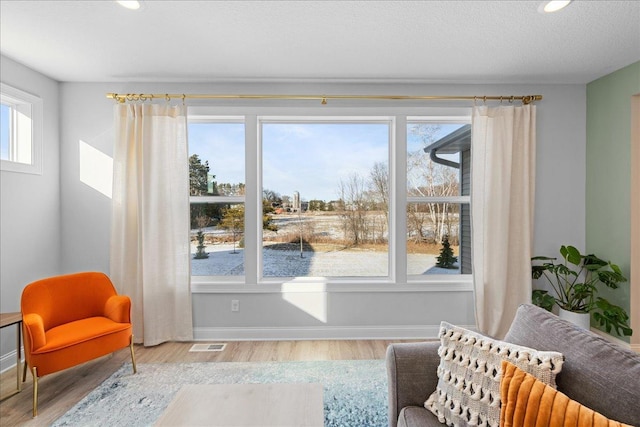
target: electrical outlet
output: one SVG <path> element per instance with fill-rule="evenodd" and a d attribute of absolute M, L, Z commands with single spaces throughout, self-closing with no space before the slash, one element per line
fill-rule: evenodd
<path fill-rule="evenodd" d="M 234 312 L 238 312 L 239 310 L 239 300 L 232 300 L 231 303 L 231 311 Z"/>

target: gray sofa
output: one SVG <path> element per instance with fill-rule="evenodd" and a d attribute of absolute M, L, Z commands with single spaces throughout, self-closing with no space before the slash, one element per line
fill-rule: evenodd
<path fill-rule="evenodd" d="M 564 355 L 565 361 L 562 370 L 556 379 L 558 389 L 573 399 L 611 419 L 635 426 L 640 426 L 640 355 L 611 342 L 589 331 L 579 328 L 536 306 L 526 304 L 519 307 L 515 318 L 504 340 L 511 343 L 539 350 L 558 351 Z M 389 398 L 389 427 L 441 426 L 437 418 L 423 406 L 426 399 L 436 388 L 438 380 L 436 372 L 440 360 L 437 352 L 440 342 L 433 342 L 392 344 L 388 347 L 386 356 Z"/>

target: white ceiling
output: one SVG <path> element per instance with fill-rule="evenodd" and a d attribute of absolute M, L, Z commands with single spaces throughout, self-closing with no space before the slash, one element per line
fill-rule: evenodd
<path fill-rule="evenodd" d="M 0 5 L 0 49 L 2 54 L 60 81 L 86 82 L 149 81 L 179 82 L 230 81 L 308 81 L 470 83 L 585 83 L 640 60 L 640 1 L 574 1 L 568 8 L 553 14 L 538 13 L 540 1 L 144 1 L 142 10 L 130 11 L 111 1 L 17 1 L 1 0 Z"/>

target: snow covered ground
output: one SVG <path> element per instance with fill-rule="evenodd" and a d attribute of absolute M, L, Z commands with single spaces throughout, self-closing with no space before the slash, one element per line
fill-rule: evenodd
<path fill-rule="evenodd" d="M 307 276 L 322 277 L 353 276 L 359 277 L 388 276 L 388 254 L 384 252 L 360 250 L 344 250 L 324 252 L 304 251 L 302 259 L 299 251 L 276 250 L 264 248 L 263 253 L 264 277 L 303 277 Z M 205 259 L 192 259 L 192 275 L 196 276 L 221 275 L 244 275 L 244 249 L 236 248 L 237 253 L 233 253 L 233 246 L 229 244 L 207 245 L 205 251 L 209 253 L 209 257 Z M 434 267 L 436 260 L 436 256 L 427 254 L 409 254 L 407 259 L 408 265 L 408 274 L 414 275 L 431 274 L 460 274 L 458 269 L 443 269 Z M 195 245 L 191 246 L 192 257 L 196 251 Z"/>
<path fill-rule="evenodd" d="M 304 251 L 301 258 L 299 250 L 267 249 L 263 248 L 263 277 L 303 277 L 307 276 L 322 277 L 373 277 L 388 276 L 388 253 L 380 251 L 357 249 L 347 249 L 320 251 Z M 287 242 L 286 236 L 297 237 L 302 230 L 326 242 L 339 241 L 344 238 L 340 216 L 331 212 L 307 212 L 302 214 L 292 213 L 279 214 L 272 217 L 273 223 L 278 228 L 278 232 L 263 230 L 263 238 L 270 243 Z M 231 243 L 214 243 L 209 238 L 205 250 L 210 256 L 205 259 L 192 259 L 192 276 L 236 276 L 244 274 L 244 249 L 236 248 L 236 254 Z M 436 255 L 430 254 L 408 254 L 408 274 L 413 275 L 436 274 L 460 274 L 459 269 L 444 269 L 435 267 Z M 219 230 L 215 227 L 208 227 L 203 230 L 206 236 L 230 238 L 229 231 Z M 194 240 L 191 247 L 192 258 L 196 251 Z M 377 221 L 384 221 L 384 217 L 381 213 L 377 215 Z M 315 247 L 323 247 L 321 243 Z M 195 236 L 196 230 L 191 232 Z"/>

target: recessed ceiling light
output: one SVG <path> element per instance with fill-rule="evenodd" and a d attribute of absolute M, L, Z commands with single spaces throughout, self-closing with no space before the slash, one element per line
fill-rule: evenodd
<path fill-rule="evenodd" d="M 541 4 L 539 10 L 542 13 L 550 13 L 558 11 L 564 8 L 570 4 L 573 0 L 555 0 L 551 1 L 548 1 Z"/>
<path fill-rule="evenodd" d="M 118 4 L 119 4 L 124 7 L 131 10 L 136 10 L 140 9 L 141 5 L 140 1 L 134 0 L 116 0 Z"/>

